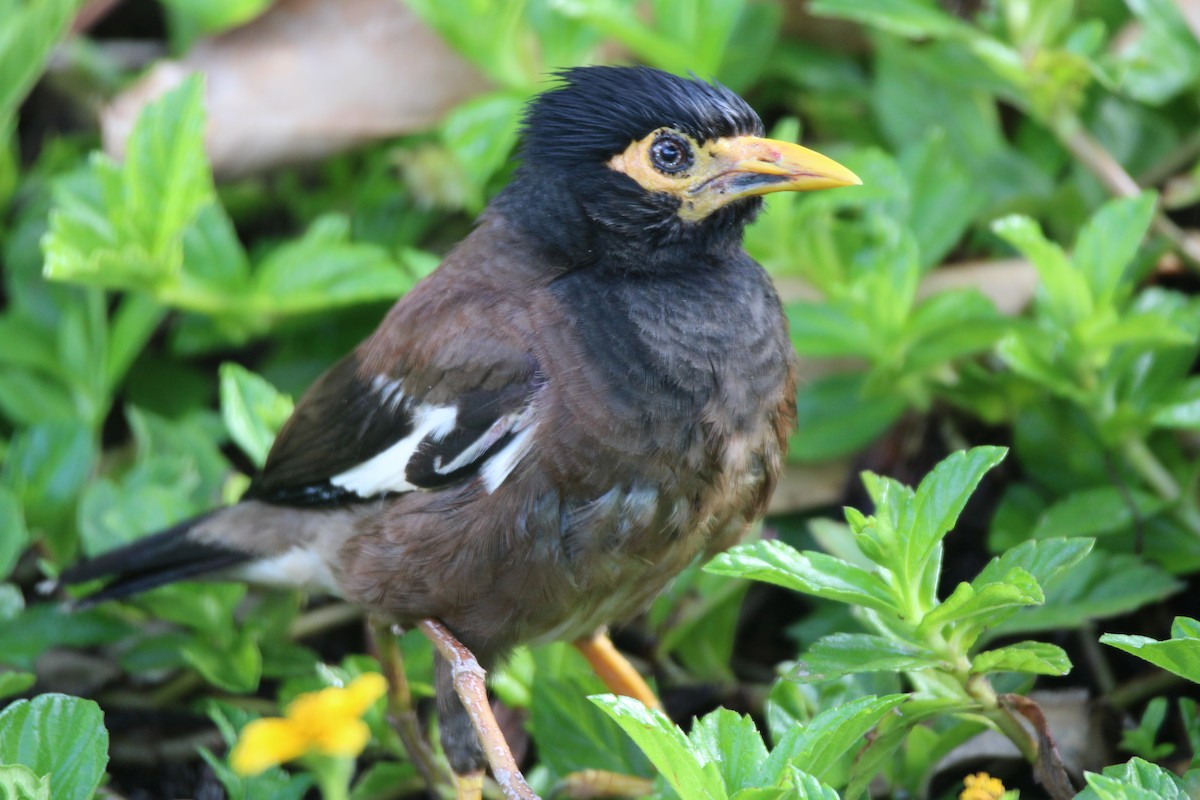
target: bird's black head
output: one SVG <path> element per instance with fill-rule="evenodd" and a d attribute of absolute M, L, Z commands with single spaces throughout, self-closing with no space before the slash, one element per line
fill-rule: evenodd
<path fill-rule="evenodd" d="M 520 153 L 523 162 L 512 185 L 499 199 L 500 206 L 550 248 L 578 264 L 597 260 L 618 261 L 622 270 L 654 270 L 665 264 L 685 264 L 701 252 L 740 245 L 743 227 L 761 207 L 761 195 L 772 191 L 820 188 L 859 182 L 849 171 L 826 158 L 793 144 L 762 139 L 763 123 L 746 102 L 726 87 L 645 67 L 579 67 L 557 73 L 558 85 L 531 101 L 526 112 Z"/>

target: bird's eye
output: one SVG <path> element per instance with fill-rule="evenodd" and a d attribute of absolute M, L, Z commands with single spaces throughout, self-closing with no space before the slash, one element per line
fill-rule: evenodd
<path fill-rule="evenodd" d="M 677 173 L 686 169 L 693 164 L 693 156 L 689 144 L 679 136 L 671 133 L 665 133 L 658 136 L 651 145 L 649 150 L 652 163 L 656 169 L 668 174 Z"/>

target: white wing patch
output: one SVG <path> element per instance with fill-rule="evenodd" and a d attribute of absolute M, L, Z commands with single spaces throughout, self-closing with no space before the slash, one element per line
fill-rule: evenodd
<path fill-rule="evenodd" d="M 413 411 L 414 427 L 410 434 L 368 460 L 330 478 L 330 483 L 365 498 L 384 493 L 399 493 L 420 489 L 406 479 L 408 464 L 424 441 L 440 442 L 454 430 L 458 420 L 457 406 L 418 405 Z M 533 403 L 529 403 L 520 409 L 500 417 L 478 438 L 468 445 L 452 459 L 443 464 L 440 455 L 434 459 L 433 468 L 438 474 L 448 475 L 476 461 L 506 435 L 516 434 L 501 450 L 490 457 L 480 466 L 480 477 L 487 492 L 492 493 L 502 484 L 529 451 L 533 432 L 535 428 Z M 413 402 L 404 395 L 401 380 L 389 380 L 387 376 L 377 376 L 372 383 L 373 390 L 379 394 L 381 402 L 396 410 L 403 403 Z"/>
<path fill-rule="evenodd" d="M 529 450 L 532 444 L 532 435 L 536 429 L 536 425 L 531 425 L 522 430 L 502 449 L 486 461 L 481 470 L 481 477 L 484 487 L 489 494 L 494 492 L 505 480 L 516 467 Z"/>
<path fill-rule="evenodd" d="M 457 408 L 453 406 L 428 406 L 417 407 L 414 417 L 415 426 L 410 434 L 363 463 L 332 477 L 330 481 L 333 485 L 346 489 L 362 497 L 369 497 L 380 493 L 413 491 L 417 487 L 406 480 L 406 470 L 409 461 L 419 446 L 427 437 L 433 441 L 440 441 L 454 429 L 457 419 Z"/>

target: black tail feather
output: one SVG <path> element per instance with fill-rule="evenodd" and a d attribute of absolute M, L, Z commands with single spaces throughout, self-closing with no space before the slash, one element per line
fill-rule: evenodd
<path fill-rule="evenodd" d="M 250 559 L 249 554 L 198 541 L 188 535 L 190 530 L 212 514 L 206 514 L 183 522 L 165 530 L 72 566 L 62 572 L 58 580 L 58 585 L 70 585 L 107 577 L 115 578 L 99 591 L 75 602 L 74 607 L 80 610 L 108 600 L 123 598 L 169 583 L 214 572 Z"/>

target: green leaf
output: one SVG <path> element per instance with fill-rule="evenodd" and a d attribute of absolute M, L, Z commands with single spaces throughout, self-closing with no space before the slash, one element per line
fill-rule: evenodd
<path fill-rule="evenodd" d="M 212 685 L 230 692 L 241 694 L 255 691 L 258 687 L 262 672 L 262 654 L 255 639 L 244 631 L 239 631 L 230 642 L 214 643 L 211 638 L 203 634 L 194 635 L 183 647 L 181 653 L 185 661 Z"/>
<path fill-rule="evenodd" d="M 245 290 L 250 278 L 250 265 L 248 256 L 227 213 L 218 202 L 213 201 L 201 206 L 193 223 L 184 231 L 182 243 L 184 263 L 189 276 L 205 286 L 231 291 Z"/>
<path fill-rule="evenodd" d="M 29 672 L 13 671 L 0 671 L 0 699 L 25 692 L 36 683 L 36 674 Z"/>
<path fill-rule="evenodd" d="M 1077 795 L 1075 800 L 1187 800 L 1187 796 L 1180 787 L 1178 779 L 1168 771 L 1156 765 L 1135 757 L 1126 764 L 1106 767 L 1103 775 L 1084 773 L 1089 787 Z"/>
<path fill-rule="evenodd" d="M 21 505 L 13 491 L 5 486 L 0 485 L 0 580 L 6 579 L 29 541 L 29 533 L 26 528 Z"/>
<path fill-rule="evenodd" d="M 801 461 L 820 461 L 855 452 L 877 438 L 908 408 L 908 401 L 897 392 L 874 395 L 864 392 L 865 376 L 861 373 L 848 373 L 819 378 L 805 384 L 800 388 L 797 399 L 799 428 L 789 439 L 789 458 Z"/>
<path fill-rule="evenodd" d="M 1044 675 L 1062 676 L 1068 673 L 1072 665 L 1065 651 L 1055 645 L 1039 642 L 1026 641 L 1003 647 L 985 651 L 974 656 L 972 660 L 971 674 L 983 674 L 993 672 L 1017 672 Z"/>
<path fill-rule="evenodd" d="M 461 103 L 448 114 L 441 124 L 442 139 L 463 169 L 471 190 L 470 210 L 481 211 L 485 198 L 484 190 L 487 183 L 507 162 L 515 144 L 521 113 L 526 97 L 523 92 L 493 92 Z"/>
<path fill-rule="evenodd" d="M 995 92 L 1003 89 L 972 54 L 956 42 L 913 43 L 880 36 L 872 41 L 876 54 L 869 100 L 883 134 L 894 150 L 903 154 L 912 144 L 926 138 L 931 130 L 943 130 L 945 150 L 969 176 L 969 183 L 991 207 L 1025 188 L 1028 169 L 1008 146 L 996 105 Z M 903 216 L 917 232 L 930 223 L 914 220 L 915 205 Z M 914 204 L 929 189 L 915 188 Z M 922 97 L 922 103 L 912 103 L 913 97 Z M 947 81 L 947 75 L 956 75 L 956 80 Z"/>
<path fill-rule="evenodd" d="M 980 35 L 976 30 L 952 16 L 917 0 L 814 0 L 810 8 L 811 14 L 851 20 L 904 37 L 917 39 L 962 37 L 972 38 Z"/>
<path fill-rule="evenodd" d="M 865 356 L 871 354 L 873 334 L 870 328 L 838 305 L 828 302 L 793 302 L 786 307 L 792 340 L 798 352 L 816 357 Z"/>
<path fill-rule="evenodd" d="M 1166 697 L 1154 697 L 1147 705 L 1136 727 L 1123 729 L 1119 748 L 1148 760 L 1157 761 L 1171 755 L 1176 750 L 1175 745 L 1169 742 L 1157 742 L 1158 736 L 1168 711 L 1168 702 Z"/>
<path fill-rule="evenodd" d="M 349 800 L 378 800 L 382 798 L 395 797 L 400 787 L 411 786 L 423 786 L 423 781 L 413 763 L 388 761 L 382 761 L 367 767 L 361 776 L 356 779 Z M 272 800 L 277 799 L 272 795 Z"/>
<path fill-rule="evenodd" d="M 962 237 L 973 218 L 985 205 L 987 198 L 972 183 L 970 173 L 960 164 L 959 157 L 951 150 L 946 131 L 939 127 L 931 129 L 913 145 L 901 150 L 899 163 L 906 177 L 912 193 L 908 222 L 919 244 L 921 265 L 926 269 L 941 262 Z"/>
<path fill-rule="evenodd" d="M 821 638 L 807 652 L 788 677 L 803 683 L 808 683 L 834 679 L 850 674 L 869 672 L 903 672 L 936 668 L 940 662 L 938 656 L 927 649 L 886 637 L 867 634 L 836 633 Z"/>
<path fill-rule="evenodd" d="M 818 552 L 800 552 L 777 539 L 744 544 L 714 558 L 704 569 L 709 572 L 764 581 L 800 592 L 886 612 L 896 612 L 892 596 L 883 581 L 875 574 L 837 558 Z"/>
<path fill-rule="evenodd" d="M 1007 455 L 1007 448 L 986 446 L 953 453 L 941 461 L 921 482 L 915 492 L 913 503 L 914 523 L 907 542 L 905 562 L 906 575 L 913 576 L 920 575 L 933 549 L 953 527 L 966 504 L 985 474 Z"/>
<path fill-rule="evenodd" d="M 1075 264 L 1090 284 L 1092 294 L 1101 308 L 1110 307 L 1119 296 L 1119 290 L 1124 282 L 1126 272 L 1151 224 L 1157 198 L 1155 192 L 1144 192 L 1134 197 L 1111 200 L 1099 209 L 1082 229 L 1077 239 L 1073 256 Z"/>
<path fill-rule="evenodd" d="M 906 335 L 912 338 L 905 356 L 904 371 L 940 369 L 945 363 L 988 350 L 1011 329 L 1011 321 L 1000 316 L 991 301 L 976 290 L 947 290 L 933 295 L 917 304 L 905 326 Z"/>
<path fill-rule="evenodd" d="M 208 633 L 208 638 L 231 637 L 235 634 L 229 623 L 238 605 L 247 592 L 246 584 L 228 582 L 224 583 L 208 582 L 203 585 L 180 583 L 160 587 L 137 596 L 131 601 L 142 607 L 158 618 L 178 624 L 194 631 Z"/>
<path fill-rule="evenodd" d="M 1200 637 L 1195 627 L 1199 625 L 1196 620 L 1181 617 L 1176 620 L 1176 628 L 1172 634 L 1185 634 L 1163 641 L 1158 641 L 1144 636 L 1112 634 L 1103 634 L 1101 642 L 1137 656 L 1159 667 L 1196 683 L 1200 683 Z"/>
<path fill-rule="evenodd" d="M 1153 420 L 1156 426 L 1166 428 L 1200 430 L 1200 376 L 1183 382 L 1174 387 L 1172 393 L 1154 413 Z"/>
<path fill-rule="evenodd" d="M 253 279 L 261 308 L 276 314 L 301 314 L 375 300 L 394 299 L 411 287 L 412 279 L 380 246 L 349 241 L 349 222 L 344 216 L 330 214 L 317 219 L 301 238 L 279 246 L 264 259 Z"/>
<path fill-rule="evenodd" d="M 768 776 L 783 774 L 786 765 L 802 766 L 806 772 L 819 780 L 824 780 L 840 765 L 854 756 L 866 742 L 866 738 L 882 719 L 907 700 L 909 695 L 895 694 L 877 697 L 867 696 L 821 711 L 804 725 L 791 728 L 771 752 L 761 773 Z"/>
<path fill-rule="evenodd" d="M 19 616 L 25 608 L 24 595 L 18 587 L 11 583 L 0 583 L 0 624 L 10 622 Z"/>
<path fill-rule="evenodd" d="M 1023 542 L 993 559 L 980 571 L 974 582 L 980 585 L 1001 581 L 1002 577 L 1015 569 L 1027 572 L 1041 588 L 1049 584 L 1052 578 L 1078 564 L 1091 552 L 1096 539 L 1045 539 L 1044 540 Z"/>
<path fill-rule="evenodd" d="M 983 631 L 1005 620 L 1021 607 L 1041 604 L 1045 600 L 1042 590 L 1032 576 L 1018 568 L 1014 568 L 999 581 L 987 583 L 960 583 L 947 599 L 926 614 L 920 622 L 918 630 L 923 635 L 929 635 L 948 625 L 953 625 L 953 634 L 963 646 L 969 648 Z"/>
<path fill-rule="evenodd" d="M 54 800 L 88 800 L 97 789 L 103 776 L 107 762 L 108 733 L 103 724 L 103 714 L 96 702 L 59 694 L 44 694 L 30 700 L 19 700 L 0 712 L 0 763 L 24 765 L 38 775 L 51 775 Z"/>
<path fill-rule="evenodd" d="M 194 26 L 197 34 L 217 33 L 247 23 L 259 15 L 271 4 L 270 0 L 163 0 L 163 4 L 176 13 L 187 18 L 189 26 Z"/>
<path fill-rule="evenodd" d="M 1167 506 L 1167 502 L 1155 495 L 1135 489 L 1125 489 L 1112 486 L 1104 486 L 1074 492 L 1061 499 L 1041 514 L 1033 531 L 1029 534 L 1032 538 L 1043 539 L 1052 536 L 1096 536 L 1128 530 L 1138 523 L 1160 512 Z"/>
<path fill-rule="evenodd" d="M 1056 495 L 1064 495 L 1076 490 L 1109 484 L 1112 478 L 1106 463 L 1110 457 L 1100 442 L 1097 432 L 1081 408 L 1055 398 L 1044 398 L 1019 411 L 1013 426 L 1014 438 L 1014 451 L 1026 476 L 1040 486 L 1050 490 Z"/>
<path fill-rule="evenodd" d="M 789 771 L 791 782 L 791 787 L 794 793 L 789 795 L 790 800 L 839 800 L 838 793 L 831 787 L 824 784 L 812 775 L 801 770 L 796 765 L 789 765 Z"/>
<path fill-rule="evenodd" d="M 0 131 L 7 128 L 21 103 L 41 74 L 54 46 L 65 34 L 79 4 L 79 0 L 40 0 L 33 2 L 7 1 L 0 4 L 0 14 L 5 19 L 0 29 Z"/>
<path fill-rule="evenodd" d="M 589 700 L 588 696 L 604 693 L 604 685 L 575 649 L 560 643 L 534 650 L 535 671 L 530 682 L 537 688 L 529 693 L 530 728 L 542 763 L 558 777 L 584 769 L 599 769 L 633 775 L 649 775 L 649 766 L 637 747 L 613 720 Z"/>
<path fill-rule="evenodd" d="M 73 526 L 76 499 L 90 474 L 98 456 L 92 433 L 82 420 L 60 420 L 23 429 L 11 441 L 0 472 L 0 484 L 8 487 L 22 503 L 26 522 L 30 530 L 43 535 L 53 557 L 60 561 L 70 560 L 77 546 Z"/>
<path fill-rule="evenodd" d="M 631 698 L 607 694 L 588 698 L 605 711 L 638 745 L 654 765 L 660 774 L 681 797 L 703 800 L 725 800 L 728 796 L 717 765 L 713 763 L 701 763 L 699 756 L 685 735 L 660 711 L 648 708 L 640 702 Z"/>
<path fill-rule="evenodd" d="M 752 718 L 722 708 L 709 713 L 694 724 L 688 736 L 694 751 L 703 763 L 712 763 L 717 765 L 727 790 L 733 798 L 741 790 L 763 786 L 764 781 L 761 772 L 769 753 Z"/>
<path fill-rule="evenodd" d="M 227 362 L 220 366 L 220 389 L 222 417 L 232 438 L 258 468 L 262 467 L 276 435 L 293 410 L 293 403 L 289 397 L 280 393 L 266 380 L 235 363 Z"/>
<path fill-rule="evenodd" d="M 1088 619 L 1102 618 L 1130 611 L 1178 591 L 1183 586 L 1163 570 L 1134 556 L 1110 554 L 1094 550 L 1088 557 L 1075 564 L 1071 569 L 1060 571 L 1053 579 L 1043 583 L 1046 600 L 1040 607 L 1022 609 L 1016 615 L 991 629 L 990 637 L 1059 629 L 1071 629 Z"/>
<path fill-rule="evenodd" d="M 99 153 L 92 159 L 89 173 L 81 180 L 58 183 L 55 207 L 50 216 L 50 229 L 43 240 L 46 276 L 56 280 L 84 281 L 109 287 L 178 292 L 183 268 L 183 240 L 186 229 L 214 198 L 211 174 L 203 149 L 205 121 L 202 103 L 205 84 L 194 75 L 142 111 L 127 142 L 125 164 L 118 166 Z"/>
<path fill-rule="evenodd" d="M 1065 328 L 1087 318 L 1095 311 L 1093 297 L 1084 274 L 1073 267 L 1060 246 L 1046 239 L 1039 225 L 1031 218 L 1013 215 L 994 221 L 992 230 L 1028 258 L 1041 278 L 1040 303 L 1044 304 L 1050 317 Z"/>
<path fill-rule="evenodd" d="M 36 604 L 7 619 L 0 618 L 0 663 L 26 670 L 33 670 L 38 657 L 52 647 L 85 647 L 113 642 L 130 633 L 131 627 L 96 608 L 84 611 L 66 612 L 59 604 Z"/>
<path fill-rule="evenodd" d="M 1076 383 L 1060 363 L 1067 332 L 1063 330 L 1050 331 L 1038 328 L 1016 327 L 998 343 L 996 350 L 1001 359 L 1017 374 L 1039 385 L 1045 390 L 1068 400 L 1079 406 L 1085 406 L 1087 394 Z"/>
<path fill-rule="evenodd" d="M 1176 4 L 1168 0 L 1126 0 L 1126 4 L 1138 19 L 1140 31 L 1133 41 L 1124 44 L 1116 55 L 1114 69 L 1118 75 L 1120 90 L 1135 99 L 1153 106 L 1165 103 L 1193 86 L 1200 75 L 1200 47 Z"/>
<path fill-rule="evenodd" d="M 51 800 L 50 787 L 50 775 L 39 776 L 27 767 L 22 765 L 0 765 L 0 796 L 8 800 Z"/>

